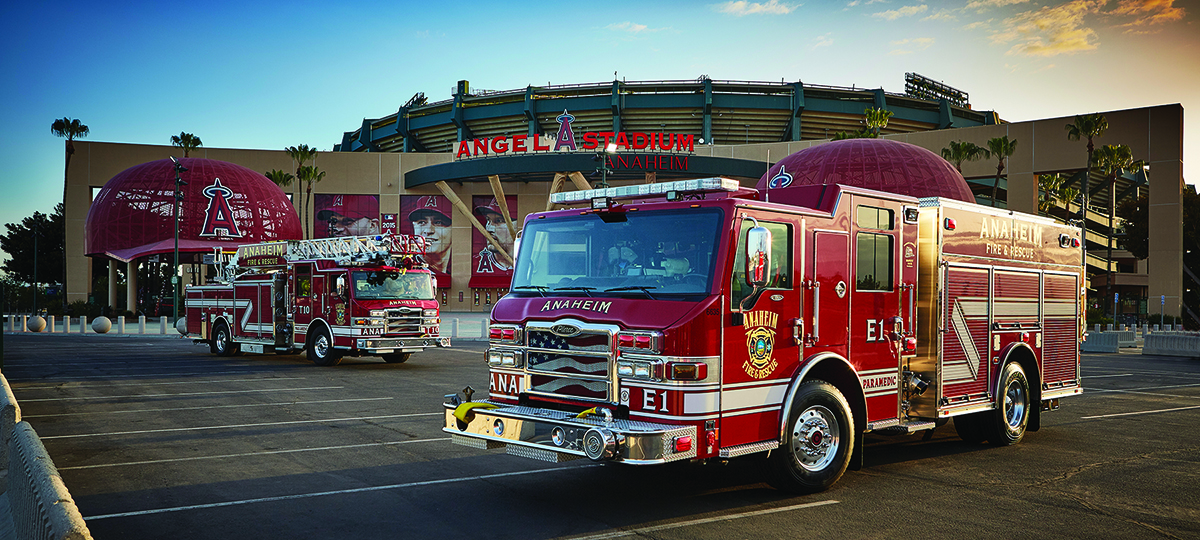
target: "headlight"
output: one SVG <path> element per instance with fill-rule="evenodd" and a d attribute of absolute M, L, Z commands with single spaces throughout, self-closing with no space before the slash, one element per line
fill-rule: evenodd
<path fill-rule="evenodd" d="M 438 317 L 438 309 L 429 308 L 431 309 L 423 309 L 423 317 L 430 318 L 434 318 Z"/>
<path fill-rule="evenodd" d="M 634 376 L 642 378 L 650 378 L 651 374 L 650 365 L 642 363 L 638 363 L 633 366 L 634 368 Z"/>
<path fill-rule="evenodd" d="M 386 317 L 386 310 L 371 310 L 368 315 L 373 318 L 381 318 Z"/>
<path fill-rule="evenodd" d="M 502 355 L 500 351 L 493 349 L 489 349 L 486 354 L 487 363 L 492 366 L 497 366 L 501 365 L 502 359 Z"/>
<path fill-rule="evenodd" d="M 632 364 L 625 362 L 619 362 L 617 368 L 617 372 L 619 376 L 626 377 L 632 377 L 634 373 L 634 369 Z"/>
<path fill-rule="evenodd" d="M 516 358 L 515 353 L 511 352 L 502 352 L 501 355 L 501 365 L 508 367 L 514 367 L 516 364 Z"/>

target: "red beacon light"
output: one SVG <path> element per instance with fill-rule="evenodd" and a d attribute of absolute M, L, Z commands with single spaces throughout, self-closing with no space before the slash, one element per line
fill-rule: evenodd
<path fill-rule="evenodd" d="M 944 228 L 947 230 L 956 230 L 956 220 L 952 218 L 945 218 L 944 223 Z"/>

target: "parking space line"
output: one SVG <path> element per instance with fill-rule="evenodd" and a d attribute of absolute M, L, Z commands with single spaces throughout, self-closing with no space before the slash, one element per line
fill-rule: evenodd
<path fill-rule="evenodd" d="M 1117 377 L 1132 376 L 1132 373 L 1121 373 L 1123 374 L 1103 375 L 1091 375 L 1083 376 L 1083 379 L 1106 378 Z"/>
<path fill-rule="evenodd" d="M 1117 371 L 1126 372 L 1143 375 L 1165 375 L 1181 377 L 1200 377 L 1200 373 L 1193 373 L 1177 371 L 1138 370 L 1120 369 L 1108 369 L 1093 367 L 1086 367 L 1088 371 L 1096 370 L 1097 371 Z"/>
<path fill-rule="evenodd" d="M 276 403 L 265 403 L 230 405 L 216 405 L 197 407 L 166 408 L 110 411 L 91 411 L 70 413 L 35 415 L 22 415 L 22 418 L 46 418 L 102 414 L 100 415 L 115 414 L 196 410 L 205 410 L 227 408 L 239 408 L 273 406 L 286 406 L 308 404 L 341 403 L 369 401 L 391 400 L 395 397 L 378 397 L 376 398 L 361 398 L 303 401 L 288 401 Z"/>
<path fill-rule="evenodd" d="M 20 399 L 23 403 L 33 402 L 62 401 L 77 400 L 91 400 L 158 397 L 174 397 L 231 394 L 244 393 L 321 390 L 336 389 L 346 388 L 343 386 L 326 386 L 324 387 L 284 388 L 222 391 L 200 392 L 171 393 L 157 394 L 141 394 L 110 396 L 71 397 L 51 398 Z"/>
<path fill-rule="evenodd" d="M 268 370 L 249 371 L 245 370 L 238 371 L 206 372 L 161 373 L 138 375 L 124 375 L 120 377 L 127 379 L 199 375 L 209 376 L 213 375 L 234 374 L 276 373 L 276 371 Z M 75 376 L 34 378 L 22 379 L 9 379 L 10 384 L 15 383 L 31 382 L 64 381 L 70 381 L 82 379 L 93 379 L 112 378 L 114 375 L 98 375 L 94 376 Z"/>
<path fill-rule="evenodd" d="M 306 379 L 306 377 L 260 377 L 256 378 L 209 380 L 147 383 L 143 382 L 125 383 L 120 383 L 82 384 L 67 386 L 60 385 L 42 386 L 25 386 L 17 388 L 12 388 L 14 392 L 25 390 L 42 389 L 67 389 L 101 387 L 122 386 L 148 386 L 171 385 L 216 383 L 222 383 L 256 381 L 268 381 L 301 380 Z"/>
<path fill-rule="evenodd" d="M 173 364 L 181 364 L 186 363 L 204 365 L 205 361 L 196 359 L 182 360 L 164 360 L 151 359 L 142 361 L 119 361 L 99 360 L 92 362 L 79 362 L 55 363 L 51 364 L 45 363 L 22 363 L 12 364 L 6 363 L 5 368 L 37 368 L 67 366 L 106 366 L 120 364 L 150 364 L 154 365 Z"/>
<path fill-rule="evenodd" d="M 1081 417 L 1081 419 L 1093 419 L 1140 415 L 1161 413 L 1195 409 L 1200 409 L 1200 406 L 1190 406 L 1186 407 L 1182 407 L 1167 409 L 1119 413 Z"/>
<path fill-rule="evenodd" d="M 282 454 L 360 448 L 390 446 L 413 443 L 432 442 L 449 442 L 450 438 L 437 438 L 433 439 L 418 439 L 414 440 L 334 446 L 253 452 L 233 454 L 152 460 L 119 463 L 61 467 L 57 467 L 58 471 L 117 467 L 179 462 L 231 458 L 249 457 Z"/>
<path fill-rule="evenodd" d="M 186 431 L 192 431 L 275 426 L 333 422 L 356 421 L 442 415 L 442 411 L 434 413 L 418 413 L 357 417 L 273 422 L 191 427 L 181 428 L 170 428 L 116 432 L 66 435 L 48 436 L 41 436 L 41 440 L 113 436 Z"/>
<path fill-rule="evenodd" d="M 326 496 L 380 491 L 482 480 L 561 471 L 570 469 L 598 467 L 603 464 L 587 464 L 589 465 L 561 467 L 523 471 L 424 481 L 349 489 L 298 494 L 231 501 L 129 512 L 88 516 L 84 517 L 85 521 L 168 513 L 182 511 L 226 507 L 260 503 L 293 500 Z"/>
<path fill-rule="evenodd" d="M 757 516 L 835 504 L 841 502 L 836 500 L 827 500 L 782 507 L 727 515 L 648 527 L 616 531 L 594 535 L 572 538 L 572 540 L 598 540 L 640 535 L 647 533 L 684 527 Z"/>

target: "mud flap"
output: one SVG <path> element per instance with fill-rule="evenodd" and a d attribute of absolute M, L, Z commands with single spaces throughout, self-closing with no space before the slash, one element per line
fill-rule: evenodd
<path fill-rule="evenodd" d="M 1029 407 L 1030 411 L 1030 416 L 1026 427 L 1026 431 L 1034 432 L 1040 430 L 1040 420 L 1041 404 L 1039 401 L 1037 407 Z"/>

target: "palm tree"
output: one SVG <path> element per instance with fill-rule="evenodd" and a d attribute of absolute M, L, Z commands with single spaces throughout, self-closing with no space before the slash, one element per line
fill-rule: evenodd
<path fill-rule="evenodd" d="M 1107 241 L 1108 280 L 1105 288 L 1106 298 L 1110 297 L 1112 290 L 1113 273 L 1111 264 L 1115 207 L 1115 196 L 1114 189 L 1116 179 L 1126 170 L 1138 170 L 1146 163 L 1141 160 L 1134 160 L 1131 149 L 1127 145 L 1119 144 L 1117 145 L 1106 145 L 1095 150 L 1093 155 L 1096 165 L 1102 172 L 1107 180 L 1104 184 L 1109 191 L 1110 200 L 1109 209 L 1109 237 Z M 1106 314 L 1111 315 L 1109 302 L 1105 302 Z"/>
<path fill-rule="evenodd" d="M 987 143 L 988 148 L 983 155 L 989 158 L 992 154 L 998 158 L 996 178 L 994 182 L 991 194 L 993 207 L 997 205 L 998 187 L 999 181 L 1005 167 L 1005 160 L 1013 155 L 1016 149 L 1018 141 L 1009 139 L 1008 136 L 989 139 Z"/>
<path fill-rule="evenodd" d="M 182 132 L 177 136 L 172 135 L 169 139 L 172 145 L 183 149 L 184 157 L 189 157 L 190 150 L 203 146 L 200 138 L 192 134 L 184 132 Z"/>
<path fill-rule="evenodd" d="M 52 121 L 51 132 L 58 137 L 66 138 L 66 151 L 64 171 L 64 179 L 62 204 L 65 206 L 67 190 L 67 180 L 71 158 L 75 151 L 73 144 L 73 139 L 86 137 L 90 132 L 89 128 L 78 120 L 66 117 Z M 63 306 L 66 307 L 66 255 L 64 251 L 63 278 Z"/>
<path fill-rule="evenodd" d="M 305 203 L 304 211 L 306 218 L 309 214 L 309 205 L 311 202 L 311 197 L 313 185 L 322 181 L 326 174 L 326 171 L 320 171 L 316 166 L 302 166 L 298 171 L 297 178 L 299 182 L 305 189 Z M 306 233 L 306 237 L 311 238 L 312 234 L 311 227 Z"/>
<path fill-rule="evenodd" d="M 988 150 L 968 141 L 951 141 L 948 147 L 942 148 L 941 153 L 942 157 L 955 165 L 956 170 L 962 174 L 961 165 L 963 161 L 974 161 L 988 157 Z"/>
<path fill-rule="evenodd" d="M 863 122 L 871 133 L 871 138 L 877 138 L 880 134 L 881 129 L 886 127 L 891 116 L 893 116 L 893 112 L 888 110 L 877 108 L 866 108 L 864 112 Z"/>
<path fill-rule="evenodd" d="M 275 184 L 281 188 L 290 186 L 295 178 L 291 173 L 275 169 L 273 169 L 264 174 L 264 175 Z"/>
<path fill-rule="evenodd" d="M 305 184 L 305 177 L 301 173 L 305 163 L 310 160 L 314 160 L 317 154 L 317 150 L 305 144 L 295 146 L 290 146 L 285 148 L 285 152 L 293 159 L 296 165 L 296 178 L 301 185 Z M 319 180 L 310 180 L 307 185 L 308 191 L 301 194 L 301 213 L 304 218 L 305 237 L 311 237 L 311 233 L 309 225 L 309 216 L 308 207 L 312 184 Z"/>
<path fill-rule="evenodd" d="M 1088 154 L 1087 173 L 1083 185 L 1084 207 L 1081 212 L 1086 230 L 1086 213 L 1089 202 L 1089 192 L 1090 174 L 1093 161 L 1094 148 L 1093 139 L 1103 136 L 1108 127 L 1107 119 L 1097 112 L 1085 115 L 1076 115 L 1073 125 L 1068 123 L 1065 127 L 1068 139 L 1073 141 L 1087 138 L 1087 150 Z"/>

